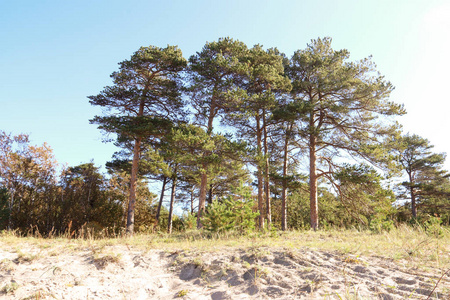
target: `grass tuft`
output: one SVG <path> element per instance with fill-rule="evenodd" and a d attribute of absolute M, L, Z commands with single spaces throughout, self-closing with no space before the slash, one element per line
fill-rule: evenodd
<path fill-rule="evenodd" d="M 6 294 L 14 293 L 14 291 L 15 291 L 19 288 L 19 284 L 17 282 L 13 281 L 12 281 L 8 284 L 4 285 L 0 291 L 1 293 Z"/>
<path fill-rule="evenodd" d="M 176 297 L 180 298 L 186 296 L 189 292 L 189 290 L 182 290 L 178 292 L 176 296 Z"/>
<path fill-rule="evenodd" d="M 16 258 L 16 262 L 18 263 L 22 263 L 26 262 L 30 263 L 31 262 L 39 257 L 39 255 L 35 254 L 25 253 L 19 250 L 17 251 L 18 257 Z"/>
<path fill-rule="evenodd" d="M 6 259 L 2 259 L 0 262 L 0 271 L 9 272 L 13 271 L 15 269 L 15 265 L 12 260 Z"/>
<path fill-rule="evenodd" d="M 120 252 L 119 254 L 107 253 L 109 254 L 95 254 L 93 258 L 93 260 L 94 264 L 100 268 L 104 268 L 108 265 L 112 263 L 118 264 L 121 260 L 121 256 Z"/>

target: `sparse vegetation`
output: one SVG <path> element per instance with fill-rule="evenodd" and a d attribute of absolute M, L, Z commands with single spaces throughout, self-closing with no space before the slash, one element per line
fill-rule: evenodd
<path fill-rule="evenodd" d="M 99 253 L 100 254 L 94 254 L 93 261 L 99 268 L 104 268 L 111 263 L 117 264 L 120 263 L 121 258 L 121 254 L 120 253 L 116 254 L 112 253 L 103 254 Z"/>
<path fill-rule="evenodd" d="M 448 229 L 439 225 L 442 233 L 438 235 L 430 234 L 425 227 L 400 225 L 387 232 L 375 233 L 369 230 L 350 230 L 332 229 L 325 231 L 290 231 L 274 236 L 269 232 L 256 232 L 244 235 L 227 233 L 212 235 L 208 232 L 196 230 L 184 233 L 169 234 L 136 234 L 132 236 L 119 236 L 112 238 L 73 239 L 61 238 L 23 237 L 6 232 L 2 232 L 2 245 L 11 249 L 20 248 L 22 252 L 21 257 L 27 257 L 24 253 L 40 253 L 32 260 L 24 260 L 28 264 L 57 259 L 52 253 L 63 247 L 66 254 L 84 253 L 97 268 L 102 272 L 117 272 L 132 259 L 135 266 L 144 266 L 151 261 L 131 256 L 127 253 L 139 253 L 144 256 L 155 251 L 162 253 L 167 261 L 167 272 L 171 272 L 177 279 L 180 273 L 187 286 L 176 292 L 177 297 L 196 295 L 195 286 L 204 286 L 213 291 L 223 282 L 238 286 L 245 284 L 252 286 L 247 292 L 251 295 L 264 292 L 266 287 L 275 282 L 286 289 L 295 287 L 300 295 L 313 295 L 318 292 L 343 299 L 370 299 L 358 284 L 359 276 L 371 271 L 370 275 L 388 279 L 389 272 L 404 272 L 404 278 L 394 277 L 394 281 L 373 278 L 382 282 L 385 293 L 399 294 L 404 295 L 405 291 L 399 288 L 403 283 L 405 289 L 412 285 L 416 287 L 406 292 L 413 297 L 430 293 L 435 287 L 434 295 L 429 299 L 443 299 L 449 288 L 449 281 L 445 272 L 450 268 L 450 233 Z M 68 267 L 55 265 L 42 271 L 40 268 L 30 267 L 30 271 L 39 272 L 39 276 L 64 276 L 68 274 L 71 279 L 64 283 L 64 288 L 83 287 L 90 286 L 87 281 L 68 273 Z M 333 278 L 343 277 L 340 284 L 334 284 L 335 288 L 330 288 L 328 272 L 333 272 Z M 18 264 L 4 259 L 0 264 L 5 269 Z M 11 294 L 16 285 L 8 285 L 3 289 Z M 188 285 L 196 280 L 196 285 Z M 58 269 L 57 273 L 51 271 Z"/>
<path fill-rule="evenodd" d="M 13 281 L 12 281 L 9 283 L 4 285 L 1 289 L 1 293 L 8 294 L 13 293 L 19 288 L 19 284 L 17 282 Z"/>
<path fill-rule="evenodd" d="M 111 253 L 104 254 L 105 249 L 119 245 L 125 245 L 143 250 L 156 249 L 166 250 L 172 253 L 177 253 L 176 260 L 180 263 L 187 263 L 186 253 L 178 251 L 194 251 L 198 250 L 212 252 L 216 249 L 226 248 L 245 249 L 248 256 L 258 259 L 262 259 L 270 253 L 270 249 L 277 248 L 285 249 L 286 256 L 296 260 L 296 249 L 310 249 L 337 252 L 357 259 L 358 255 L 376 255 L 396 260 L 407 259 L 416 266 L 450 266 L 450 258 L 447 254 L 450 248 L 450 230 L 443 226 L 439 225 L 439 235 L 430 234 L 426 228 L 421 226 L 412 227 L 405 225 L 401 225 L 388 232 L 375 233 L 371 231 L 352 229 L 348 230 L 332 229 L 325 231 L 288 231 L 276 236 L 266 233 L 256 232 L 244 235 L 231 233 L 211 235 L 200 230 L 170 234 L 137 234 L 131 237 L 124 235 L 110 238 L 88 239 L 77 239 L 57 238 L 51 239 L 51 246 L 41 251 L 40 255 L 25 252 L 25 250 L 16 250 L 19 262 L 28 262 L 36 259 L 42 255 L 54 255 L 56 248 L 63 246 L 65 250 L 78 251 L 87 248 L 91 250 L 95 259 L 118 263 L 121 258 L 119 254 Z M 23 237 L 8 231 L 2 231 L 0 235 L 3 244 L 14 247 L 19 243 L 25 243 L 40 247 L 44 244 L 48 244 L 47 239 L 36 237 Z M 203 265 L 200 255 L 193 260 L 196 265 Z M 0 266 L 5 266 L 8 260 L 3 260 Z M 234 257 L 235 261 L 241 261 L 241 257 Z"/>
<path fill-rule="evenodd" d="M 188 295 L 189 291 L 190 290 L 181 290 L 177 293 L 177 297 L 178 297 L 180 298 L 185 296 Z"/>
<path fill-rule="evenodd" d="M 40 256 L 37 254 L 25 253 L 19 250 L 17 251 L 17 255 L 18 255 L 16 259 L 17 263 L 21 263 L 28 262 L 28 263 L 34 260 Z"/>
<path fill-rule="evenodd" d="M 14 265 L 13 261 L 10 260 L 5 258 L 0 261 L 0 271 L 7 272 L 9 272 L 15 269 L 15 265 Z"/>

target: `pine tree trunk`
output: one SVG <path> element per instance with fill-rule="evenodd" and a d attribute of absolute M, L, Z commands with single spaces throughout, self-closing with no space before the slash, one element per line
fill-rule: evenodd
<path fill-rule="evenodd" d="M 207 182 L 207 174 L 205 173 L 201 175 L 200 195 L 199 198 L 199 205 L 197 217 L 197 228 L 201 228 L 202 227 L 201 220 L 203 213 L 205 209 L 206 196 Z M 207 166 L 204 162 L 203 167 L 204 168 L 208 167 Z M 206 173 L 206 168 L 205 171 Z"/>
<path fill-rule="evenodd" d="M 12 230 L 13 229 L 12 218 L 12 213 L 14 201 L 14 193 L 11 193 L 9 205 L 8 222 L 8 230 Z"/>
<path fill-rule="evenodd" d="M 132 165 L 130 183 L 130 191 L 128 207 L 127 222 L 126 229 L 126 233 L 130 235 L 134 234 L 134 217 L 135 213 L 136 191 L 137 176 L 138 170 L 138 165 L 140 153 L 141 138 L 135 139 Z"/>
<path fill-rule="evenodd" d="M 132 235 L 134 232 L 134 220 L 135 210 L 136 194 L 136 190 L 138 171 L 138 165 L 140 158 L 141 137 L 137 137 L 134 144 L 133 157 L 131 173 L 130 184 L 130 189 L 128 209 L 127 217 L 126 232 L 128 235 Z M 137 116 L 140 117 L 144 115 L 144 103 L 142 99 L 139 106 L 139 111 Z M 143 98 L 144 98 L 148 90 L 147 86 L 143 92 Z"/>
<path fill-rule="evenodd" d="M 412 214 L 413 218 L 416 218 L 417 216 L 416 198 L 416 196 L 414 191 L 414 187 L 410 187 L 411 202 Z"/>
<path fill-rule="evenodd" d="M 197 217 L 197 229 L 202 227 L 201 221 L 202 215 L 205 209 L 206 197 L 208 180 L 206 172 L 207 172 L 208 164 L 204 162 L 202 166 L 204 172 L 201 176 L 200 192 L 199 199 L 199 205 Z M 208 135 L 211 135 L 213 128 L 213 122 L 215 114 L 216 105 L 215 104 L 215 96 L 213 95 L 211 99 L 211 104 L 208 118 L 207 131 Z M 210 154 L 206 152 L 202 156 L 207 156 Z"/>
<path fill-rule="evenodd" d="M 318 229 L 318 214 L 317 191 L 317 185 L 316 162 L 316 138 L 314 134 L 310 133 L 310 142 L 309 146 L 310 162 L 310 176 L 309 180 L 310 190 L 310 207 L 311 227 L 314 231 Z"/>
<path fill-rule="evenodd" d="M 156 226 L 159 224 L 160 214 L 164 197 L 166 182 L 167 184 L 167 177 L 165 176 L 163 176 L 163 182 L 158 205 L 155 220 L 155 224 Z"/>
<path fill-rule="evenodd" d="M 287 131 L 286 134 L 285 142 L 283 152 L 284 150 L 283 159 L 283 176 L 282 197 L 282 206 L 281 210 L 282 215 L 281 226 L 283 231 L 287 230 L 287 204 L 286 206 L 287 198 L 287 168 L 288 152 L 288 148 L 290 131 L 292 126 L 290 126 Z"/>
<path fill-rule="evenodd" d="M 263 194 L 263 176 L 260 159 L 261 159 L 262 149 L 261 143 L 262 143 L 260 124 L 260 121 L 259 114 L 256 118 L 257 126 L 256 130 L 257 140 L 257 153 L 258 157 L 257 166 L 257 178 L 258 194 L 257 199 L 258 197 L 258 209 L 260 214 L 259 217 L 259 228 L 262 229 L 264 228 L 264 221 Z"/>
<path fill-rule="evenodd" d="M 191 191 L 191 198 L 190 202 L 191 208 L 191 214 L 194 214 L 194 189 L 192 186 Z"/>
<path fill-rule="evenodd" d="M 168 223 L 168 233 L 171 234 L 172 232 L 173 215 L 173 211 L 175 195 L 176 186 L 177 182 L 177 178 L 175 174 L 174 178 L 173 178 L 171 194 L 170 206 L 169 210 Z M 176 168 L 175 171 L 176 174 L 176 172 Z"/>
<path fill-rule="evenodd" d="M 213 201 L 213 188 L 211 184 L 210 184 L 208 192 L 208 204 L 211 205 Z"/>
<path fill-rule="evenodd" d="M 286 231 L 287 229 L 287 209 L 286 202 L 287 188 L 286 179 L 283 179 L 282 202 L 282 206 L 281 211 L 282 209 L 281 223 L 282 231 Z"/>
<path fill-rule="evenodd" d="M 266 216 L 268 229 L 270 229 L 271 223 L 271 207 L 270 198 L 269 165 L 269 157 L 268 153 L 267 136 L 267 128 L 265 110 L 263 110 L 263 129 L 264 137 L 263 141 L 264 147 L 265 168 L 264 181 L 265 199 L 266 207 Z"/>
<path fill-rule="evenodd" d="M 90 186 L 89 186 L 87 199 L 85 207 L 86 207 L 86 215 L 87 221 L 89 224 L 91 217 L 91 208 L 90 204 L 91 200 L 90 199 L 91 194 L 92 182 Z"/>

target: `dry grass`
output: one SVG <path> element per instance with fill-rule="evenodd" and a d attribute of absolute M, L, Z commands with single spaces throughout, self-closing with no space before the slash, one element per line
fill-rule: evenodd
<path fill-rule="evenodd" d="M 261 233 L 255 233 L 245 236 L 240 236 L 232 234 L 213 235 L 197 230 L 169 235 L 165 234 L 139 234 L 129 237 L 123 235 L 110 238 L 96 238 L 92 235 L 85 238 L 70 239 L 63 237 L 54 237 L 50 239 L 39 237 L 21 237 L 14 233 L 4 231 L 0 233 L 1 246 L 15 247 L 24 243 L 36 246 L 42 251 L 55 255 L 55 249 L 62 248 L 73 251 L 90 249 L 95 253 L 106 247 L 119 245 L 143 250 L 158 249 L 170 252 L 177 251 L 200 251 L 213 252 L 217 249 L 223 250 L 228 248 L 255 251 L 255 249 L 272 248 L 283 248 L 288 252 L 293 249 L 301 249 L 305 248 L 322 251 L 334 251 L 346 255 L 378 256 L 402 262 L 416 268 L 450 269 L 450 231 L 446 228 L 442 228 L 442 234 L 438 236 L 430 234 L 423 229 L 403 225 L 390 231 L 376 234 L 369 231 L 351 230 L 303 231 L 296 231 Z M 29 257 L 22 255 L 24 261 Z"/>
<path fill-rule="evenodd" d="M 169 235 L 165 234 L 139 234 L 129 237 L 122 235 L 107 238 L 89 234 L 76 238 L 59 237 L 45 238 L 38 236 L 21 237 L 14 232 L 0 232 L 0 248 L 11 255 L 0 261 L 0 270 L 7 273 L 43 258 L 80 252 L 92 262 L 98 269 L 111 268 L 129 263 L 127 249 L 144 253 L 153 250 L 163 250 L 171 263 L 170 268 L 178 271 L 191 265 L 201 269 L 200 280 L 208 287 L 217 278 L 242 271 L 254 280 L 255 286 L 266 284 L 266 278 L 274 279 L 272 260 L 276 257 L 282 260 L 289 257 L 293 262 L 301 261 L 308 264 L 309 250 L 318 251 L 314 254 L 330 254 L 341 262 L 342 273 L 345 279 L 346 290 L 330 295 L 330 299 L 362 299 L 351 282 L 356 273 L 352 271 L 356 264 L 362 268 L 382 262 L 384 268 L 389 269 L 392 262 L 402 270 L 399 274 L 432 274 L 430 290 L 438 286 L 440 295 L 447 294 L 445 287 L 448 281 L 444 275 L 450 268 L 450 230 L 442 227 L 438 235 L 419 227 L 400 226 L 389 232 L 375 233 L 369 231 L 336 229 L 323 231 L 256 232 L 246 236 L 242 236 L 231 233 L 216 235 L 197 230 Z M 314 291 L 318 289 L 324 290 L 320 278 L 308 278 L 307 286 L 301 285 L 301 291 L 306 290 Z M 19 286 L 13 282 L 0 286 L 0 293 L 12 295 Z M 175 295 L 181 298 L 195 293 L 191 288 L 181 287 Z M 212 257 L 216 254 L 222 258 L 224 253 L 231 254 L 227 259 L 212 263 Z M 301 271 L 308 274 L 313 271 L 313 267 L 306 264 Z M 38 290 L 35 295 L 42 296 Z M 278 271 L 284 267 L 276 267 Z"/>
<path fill-rule="evenodd" d="M 6 272 L 10 272 L 14 270 L 15 268 L 15 264 L 10 260 L 5 258 L 0 261 L 0 271 Z"/>
<path fill-rule="evenodd" d="M 9 282 L 11 283 L 6 284 L 0 289 L 0 293 L 4 294 L 8 294 L 12 293 L 19 288 L 19 285 L 14 281 Z"/>
<path fill-rule="evenodd" d="M 97 254 L 93 256 L 93 260 L 94 264 L 103 269 L 104 268 L 111 263 L 118 264 L 120 263 L 121 257 L 120 253 L 118 254 L 110 253 L 106 253 L 108 254 Z"/>

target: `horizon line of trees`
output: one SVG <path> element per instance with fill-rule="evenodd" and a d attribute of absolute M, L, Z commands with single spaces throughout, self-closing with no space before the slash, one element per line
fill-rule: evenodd
<path fill-rule="evenodd" d="M 20 155 L 28 158 L 48 174 L 54 174 L 49 150 L 27 146 L 27 137 L 20 135 L 15 137 L 2 133 L 2 158 L 0 166 L 0 202 L 0 214 L 8 216 L 8 228 L 22 228 L 39 223 L 48 231 L 58 222 L 58 231 L 65 231 L 69 225 L 78 228 L 83 224 L 95 222 L 100 227 L 125 226 L 128 234 L 153 226 L 166 226 L 171 233 L 174 222 L 174 204 L 181 201 L 190 215 L 183 219 L 186 224 L 195 215 L 197 228 L 229 228 L 213 223 L 220 219 L 240 218 L 240 223 L 250 224 L 254 218 L 258 228 L 305 228 L 307 223 L 313 230 L 330 225 L 339 226 L 361 225 L 369 227 L 386 226 L 394 221 L 405 221 L 427 215 L 438 217 L 446 224 L 450 223 L 450 186 L 447 173 L 443 168 L 445 153 L 433 153 L 429 141 L 414 134 L 404 134 L 395 118 L 406 113 L 403 106 L 389 100 L 393 87 L 377 70 L 370 57 L 352 63 L 348 50 L 332 50 L 330 38 L 312 40 L 305 49 L 296 51 L 290 58 L 275 48 L 264 49 L 260 44 L 250 48 L 242 42 L 229 38 L 222 38 L 215 42 L 209 42 L 187 61 L 178 47 L 142 47 L 127 60 L 119 63 L 119 70 L 110 75 L 114 84 L 106 87 L 97 95 L 89 96 L 90 104 L 103 107 L 105 114 L 93 118 L 91 122 L 106 133 L 114 135 L 115 143 L 120 149 L 107 164 L 111 178 L 104 177 L 92 163 L 66 169 L 59 180 L 53 175 L 40 174 L 32 185 L 26 176 L 17 175 L 20 168 L 27 168 Z M 149 192 L 147 181 L 160 182 L 159 196 Z M 45 193 L 55 189 L 53 197 L 37 200 L 39 192 Z M 34 203 L 39 203 L 42 219 L 31 213 L 35 208 Z M 163 204 L 167 194 L 171 194 L 167 213 Z M 21 213 L 20 221 L 10 221 Z M 112 181 L 122 183 L 120 190 Z M 177 229 L 183 220 L 176 219 Z M 236 220 L 223 221 L 236 225 Z M 15 142 L 18 150 L 14 152 L 12 146 Z M 24 197 L 32 197 L 32 201 L 24 201 Z"/>

